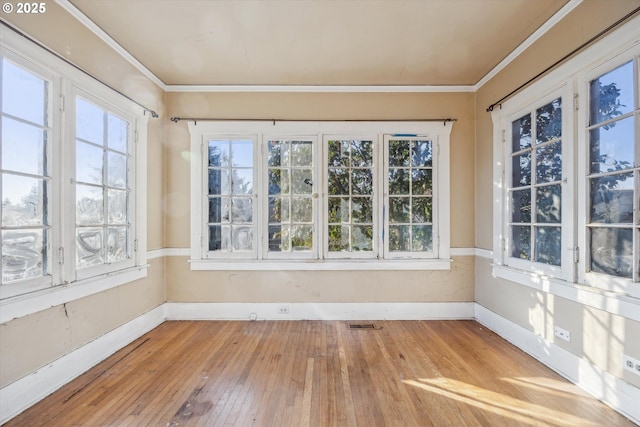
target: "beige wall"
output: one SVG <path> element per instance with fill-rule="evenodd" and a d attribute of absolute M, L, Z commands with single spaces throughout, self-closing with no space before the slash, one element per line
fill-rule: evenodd
<path fill-rule="evenodd" d="M 475 284 L 476 302 L 492 311 L 538 335 L 552 341 L 579 357 L 639 387 L 640 382 L 636 376 L 623 371 L 621 363 L 623 352 L 636 358 L 640 358 L 640 346 L 637 339 L 640 335 L 640 324 L 630 320 L 540 291 L 496 278 L 491 273 L 490 259 L 476 258 Z M 476 247 L 492 250 L 493 238 L 493 214 L 495 207 L 493 201 L 493 129 L 490 113 L 484 111 L 487 107 L 638 6 L 638 1 L 618 0 L 605 1 L 595 0 L 585 0 L 561 22 L 477 92 L 476 121 Z M 553 332 L 554 324 L 572 332 L 570 343 L 555 339 Z"/>
<path fill-rule="evenodd" d="M 164 269 L 164 259 L 155 259 L 150 261 L 148 277 L 140 280 L 4 323 L 0 325 L 0 387 L 24 376 L 160 305 L 166 300 Z M 14 24 L 27 34 L 40 41 L 113 87 L 125 93 L 130 97 L 164 115 L 164 95 L 163 91 L 52 1 L 48 1 L 46 14 L 39 15 L 3 14 L 3 18 Z M 164 247 L 164 217 L 161 197 L 164 192 L 164 152 L 163 148 L 164 119 L 150 119 L 148 129 L 148 216 L 147 220 L 148 250 Z M 11 31 L 0 25 L 0 36 L 5 32 Z"/>

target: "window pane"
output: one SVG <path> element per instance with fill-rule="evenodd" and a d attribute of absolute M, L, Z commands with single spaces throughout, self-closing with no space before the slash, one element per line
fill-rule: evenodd
<path fill-rule="evenodd" d="M 212 224 L 226 222 L 228 223 L 230 220 L 230 215 L 231 203 L 230 198 L 226 197 L 210 197 L 209 200 L 209 215 L 208 222 Z"/>
<path fill-rule="evenodd" d="M 231 176 L 232 186 L 232 190 L 233 194 L 252 194 L 253 190 L 253 169 L 232 169 Z"/>
<path fill-rule="evenodd" d="M 518 155 L 512 157 L 512 186 L 515 187 L 531 185 L 531 152 L 527 152 L 522 154 Z"/>
<path fill-rule="evenodd" d="M 108 114 L 108 148 L 123 153 L 128 153 L 127 144 L 128 138 L 127 134 L 128 130 L 128 123 L 120 118 L 112 114 Z"/>
<path fill-rule="evenodd" d="M 229 145 L 229 140 L 212 140 L 208 142 L 208 156 L 209 166 L 214 167 L 229 167 L 230 152 Z"/>
<path fill-rule="evenodd" d="M 417 167 L 431 167 L 433 162 L 432 151 L 432 141 L 413 141 L 412 150 L 412 158 L 411 162 L 412 166 Z"/>
<path fill-rule="evenodd" d="M 410 151 L 411 141 L 409 140 L 390 140 L 389 143 L 388 164 L 391 166 L 410 166 L 410 157 L 411 149 Z"/>
<path fill-rule="evenodd" d="M 329 225 L 329 251 L 350 251 L 350 237 L 349 226 L 333 225 Z"/>
<path fill-rule="evenodd" d="M 312 200 L 311 198 L 291 198 L 291 221 L 294 223 L 309 223 L 313 221 L 313 217 L 312 215 L 313 211 Z"/>
<path fill-rule="evenodd" d="M 632 116 L 628 118 L 600 127 L 590 130 L 590 173 L 596 173 L 609 172 L 632 168 L 634 163 L 634 120 Z"/>
<path fill-rule="evenodd" d="M 232 215 L 231 220 L 234 224 L 243 223 L 250 223 L 253 221 L 252 210 L 252 206 L 253 199 L 244 197 L 243 198 L 237 197 L 232 198 Z"/>
<path fill-rule="evenodd" d="M 230 194 L 230 185 L 229 172 L 225 170 L 213 169 L 208 169 L 208 189 L 209 195 L 226 195 Z"/>
<path fill-rule="evenodd" d="M 32 225 L 43 225 L 48 223 L 48 219 L 46 214 L 47 198 L 47 185 L 46 180 L 8 174 L 2 174 L 2 223 L 3 227 L 27 226 Z"/>
<path fill-rule="evenodd" d="M 209 228 L 208 251 L 216 251 L 221 250 L 222 246 L 222 240 L 221 225 L 214 225 L 209 227 Z"/>
<path fill-rule="evenodd" d="M 432 197 L 413 197 L 412 200 L 412 207 L 411 211 L 412 217 L 412 222 L 417 223 L 428 223 L 432 222 Z"/>
<path fill-rule="evenodd" d="M 103 181 L 103 174 L 104 152 L 102 148 L 79 141 L 76 143 L 76 180 L 80 182 L 102 185 Z"/>
<path fill-rule="evenodd" d="M 511 237 L 512 241 L 511 250 L 511 256 L 517 258 L 531 260 L 531 226 L 511 226 Z"/>
<path fill-rule="evenodd" d="M 562 180 L 562 163 L 561 142 L 559 141 L 536 148 L 536 183 L 544 183 L 558 181 Z"/>
<path fill-rule="evenodd" d="M 561 265 L 561 227 L 535 227 L 536 234 L 535 255 L 535 261 L 538 262 L 557 266 Z"/>
<path fill-rule="evenodd" d="M 269 200 L 269 223 L 288 223 L 290 216 L 290 202 L 289 198 L 271 197 Z"/>
<path fill-rule="evenodd" d="M 331 167 L 350 167 L 349 151 L 350 153 L 350 141 L 344 141 L 330 140 L 328 143 L 328 165 Z"/>
<path fill-rule="evenodd" d="M 351 142 L 351 166 L 356 167 L 371 167 L 373 158 L 373 145 L 372 141 L 361 141 L 355 140 Z"/>
<path fill-rule="evenodd" d="M 433 251 L 432 227 L 431 225 L 413 225 L 412 228 L 412 251 Z"/>
<path fill-rule="evenodd" d="M 598 223 L 632 223 L 633 219 L 634 197 L 634 184 L 633 173 L 625 173 L 627 174 L 613 175 L 596 178 L 591 179 L 590 193 L 591 215 L 591 222 Z"/>
<path fill-rule="evenodd" d="M 107 262 L 114 262 L 123 260 L 128 258 L 127 244 L 128 240 L 127 236 L 128 232 L 128 227 L 123 226 L 121 227 L 108 227 L 107 254 Z"/>
<path fill-rule="evenodd" d="M 232 226 L 233 240 L 233 251 L 248 251 L 252 250 L 253 244 L 253 234 L 252 227 L 242 226 Z"/>
<path fill-rule="evenodd" d="M 530 188 L 525 190 L 520 190 L 511 192 L 512 197 L 511 198 L 511 221 L 515 223 L 531 223 L 531 192 Z"/>
<path fill-rule="evenodd" d="M 78 184 L 76 187 L 76 225 L 99 225 L 104 223 L 104 215 L 103 192 L 102 188 Z"/>
<path fill-rule="evenodd" d="M 2 119 L 2 169 L 7 170 L 43 176 L 48 174 L 46 162 L 46 141 L 47 133 L 41 129 L 4 117 Z"/>
<path fill-rule="evenodd" d="M 329 223 L 349 223 L 350 219 L 349 197 L 328 197 Z"/>
<path fill-rule="evenodd" d="M 412 226 L 406 225 L 389 225 L 389 250 L 394 252 L 401 251 L 406 252 L 410 251 L 411 247 L 411 238 L 410 227 Z"/>
<path fill-rule="evenodd" d="M 290 190 L 289 175 L 289 170 L 273 169 L 268 171 L 269 189 L 269 195 L 289 194 Z"/>
<path fill-rule="evenodd" d="M 351 212 L 352 216 L 352 223 L 372 223 L 373 219 L 373 199 L 369 197 L 353 197 L 352 200 Z"/>
<path fill-rule="evenodd" d="M 414 195 L 432 195 L 432 169 L 413 169 L 412 174 L 411 193 Z"/>
<path fill-rule="evenodd" d="M 289 242 L 290 244 L 289 234 L 289 230 L 288 226 L 274 225 L 270 225 L 268 228 L 268 247 L 269 251 L 275 251 L 277 252 L 284 251 L 288 252 L 290 249 Z"/>
<path fill-rule="evenodd" d="M 292 191 L 293 194 L 312 194 L 313 186 L 312 173 L 312 169 L 291 169 Z"/>
<path fill-rule="evenodd" d="M 49 232 L 42 229 L 24 229 L 20 230 L 2 230 L 2 283 L 34 277 L 42 276 L 47 274 L 46 249 L 46 242 Z"/>
<path fill-rule="evenodd" d="M 48 82 L 25 70 L 3 59 L 2 64 L 2 112 L 42 126 L 47 126 L 48 86 Z"/>
<path fill-rule="evenodd" d="M 372 169 L 353 169 L 351 173 L 352 190 L 352 194 L 361 195 L 368 195 L 373 193 L 373 173 Z"/>
<path fill-rule="evenodd" d="M 389 197 L 389 223 L 409 223 L 411 210 L 410 209 L 410 197 Z"/>
<path fill-rule="evenodd" d="M 620 277 L 631 278 L 632 274 L 633 257 L 632 252 L 633 244 L 632 229 L 612 228 L 590 228 L 590 235 L 591 261 L 590 266 L 592 271 Z"/>
<path fill-rule="evenodd" d="M 590 82 L 590 124 L 593 125 L 616 117 L 634 110 L 634 89 L 633 62 L 631 61 Z"/>
<path fill-rule="evenodd" d="M 313 158 L 312 141 L 291 141 L 291 158 L 292 166 L 311 166 L 313 163 Z"/>
<path fill-rule="evenodd" d="M 552 185 L 536 188 L 536 222 L 543 223 L 561 223 L 561 184 Z"/>
<path fill-rule="evenodd" d="M 121 188 L 127 188 L 127 156 L 112 152 L 108 152 L 108 174 L 107 181 L 109 186 Z"/>
<path fill-rule="evenodd" d="M 527 148 L 531 147 L 531 115 L 527 114 L 521 118 L 512 122 L 512 152 L 517 152 Z"/>
<path fill-rule="evenodd" d="M 105 261 L 102 246 L 103 248 L 103 229 L 98 227 L 84 227 L 76 229 L 77 241 L 76 247 L 77 249 L 77 254 L 76 265 L 79 267 L 84 267 L 101 264 Z"/>
<path fill-rule="evenodd" d="M 344 169 L 328 169 L 328 189 L 329 195 L 349 195 L 350 191 L 349 178 L 348 171 Z"/>
<path fill-rule="evenodd" d="M 103 110 L 97 106 L 81 98 L 77 98 L 76 107 L 76 138 L 91 142 L 103 146 L 104 144 L 104 120 L 105 114 Z"/>
<path fill-rule="evenodd" d="M 409 194 L 410 190 L 410 178 L 409 170 L 407 169 L 389 168 L 388 176 L 389 182 L 389 193 L 394 195 Z"/>
<path fill-rule="evenodd" d="M 540 108 L 536 112 L 536 142 L 539 144 L 553 139 L 560 138 L 562 133 L 562 121 L 561 98 L 559 98 Z"/>
<path fill-rule="evenodd" d="M 127 191 L 113 190 L 108 190 L 108 224 L 127 224 Z"/>
<path fill-rule="evenodd" d="M 352 251 L 371 251 L 372 247 L 373 231 L 372 226 L 368 225 L 361 226 L 352 226 Z"/>
<path fill-rule="evenodd" d="M 232 163 L 233 167 L 253 167 L 253 141 L 249 140 L 233 140 L 231 144 L 231 153 Z"/>
<path fill-rule="evenodd" d="M 307 251 L 312 249 L 313 243 L 313 225 L 295 225 L 291 227 L 291 249 L 294 251 Z"/>

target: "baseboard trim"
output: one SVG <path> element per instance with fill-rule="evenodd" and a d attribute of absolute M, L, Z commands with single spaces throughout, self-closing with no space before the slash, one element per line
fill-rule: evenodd
<path fill-rule="evenodd" d="M 167 320 L 250 320 L 253 312 L 256 316 L 256 320 L 425 320 L 448 319 L 473 319 L 475 303 L 471 302 L 427 302 L 423 303 L 166 303 Z M 289 314 L 280 314 L 280 308 L 288 309 Z"/>
<path fill-rule="evenodd" d="M 608 405 L 640 426 L 640 389 L 576 356 L 568 351 L 476 303 L 475 310 L 475 320 L 495 332 L 502 337 L 544 364 Z"/>
<path fill-rule="evenodd" d="M 0 424 L 3 424 L 91 368 L 117 351 L 165 321 L 166 317 L 164 304 L 163 304 L 104 335 L 48 364 L 34 372 L 0 389 Z"/>

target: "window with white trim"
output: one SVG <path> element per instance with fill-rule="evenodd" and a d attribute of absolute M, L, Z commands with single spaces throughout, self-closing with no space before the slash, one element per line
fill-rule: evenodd
<path fill-rule="evenodd" d="M 227 263 L 248 260 L 271 261 L 275 267 L 289 261 L 298 261 L 290 268 L 324 268 L 375 259 L 382 269 L 393 261 L 423 260 L 419 268 L 449 268 L 449 181 L 448 148 L 451 123 L 411 122 L 207 122 L 189 123 L 192 140 L 192 158 L 199 167 L 192 169 L 192 199 L 197 204 L 192 211 L 192 269 L 234 268 Z M 306 264 L 299 261 L 324 261 Z"/>
<path fill-rule="evenodd" d="M 1 117 L 0 158 L 2 283 L 0 287 L 0 299 L 8 298 L 71 283 L 81 284 L 83 279 L 102 280 L 104 288 L 124 282 L 115 278 L 119 272 L 136 272 L 127 276 L 129 280 L 146 275 L 140 267 L 146 264 L 146 255 L 138 252 L 146 249 L 146 242 L 139 242 L 139 229 L 137 225 L 144 216 L 145 203 L 141 201 L 146 180 L 138 171 L 137 162 L 140 155 L 144 156 L 146 144 L 144 128 L 140 132 L 142 142 L 136 142 L 137 128 L 146 126 L 146 118 L 140 108 L 72 67 L 22 39 L 8 35 L 1 45 L 0 58 L 0 113 Z"/>

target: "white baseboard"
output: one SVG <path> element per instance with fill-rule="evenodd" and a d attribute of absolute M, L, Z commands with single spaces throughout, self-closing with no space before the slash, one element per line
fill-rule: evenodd
<path fill-rule="evenodd" d="M 136 339 L 161 324 L 166 318 L 164 305 L 161 305 L 106 334 L 48 364 L 36 371 L 0 389 L 0 424 L 6 422 L 97 364 Z"/>
<path fill-rule="evenodd" d="M 255 313 L 257 320 L 425 320 L 448 319 L 473 319 L 475 303 L 471 302 L 436 302 L 432 303 L 166 303 L 168 320 L 250 320 L 251 313 Z M 288 308 L 289 314 L 280 314 L 280 308 Z"/>
<path fill-rule="evenodd" d="M 566 350 L 476 303 L 475 314 L 476 321 L 482 324 L 558 373 L 633 421 L 640 426 L 640 389 L 578 357 Z"/>

